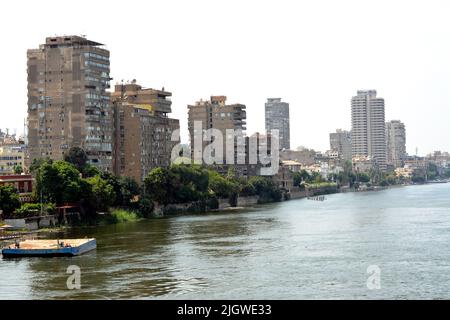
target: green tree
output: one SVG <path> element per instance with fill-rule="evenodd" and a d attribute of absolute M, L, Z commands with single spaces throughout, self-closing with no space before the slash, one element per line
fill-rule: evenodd
<path fill-rule="evenodd" d="M 106 180 L 108 184 L 112 186 L 115 194 L 113 206 L 121 206 L 121 191 L 122 187 L 118 177 L 114 175 L 110 172 L 105 171 L 100 174 L 100 177 L 104 180 Z"/>
<path fill-rule="evenodd" d="M 84 178 L 88 178 L 96 176 L 101 174 L 100 170 L 96 167 L 89 164 L 86 164 L 82 169 L 82 173 Z"/>
<path fill-rule="evenodd" d="M 450 178 L 450 169 L 446 169 L 444 175 L 446 178 Z"/>
<path fill-rule="evenodd" d="M 106 180 L 101 177 L 102 176 L 97 175 L 86 180 L 91 187 L 92 193 L 92 199 L 95 206 L 96 210 L 106 211 L 111 205 L 115 203 L 115 199 L 116 195 L 113 186 Z"/>
<path fill-rule="evenodd" d="M 388 185 L 395 185 L 399 183 L 400 182 L 398 178 L 395 174 L 391 173 L 389 174 L 385 177 L 385 179 Z"/>
<path fill-rule="evenodd" d="M 228 198 L 238 193 L 239 191 L 239 185 L 234 179 L 234 175 L 229 175 L 225 178 L 217 172 L 210 169 L 208 173 L 209 175 L 209 188 L 217 197 L 222 198 Z"/>
<path fill-rule="evenodd" d="M 32 162 L 29 169 L 31 173 L 35 174 L 44 163 L 47 163 L 52 164 L 53 162 L 51 159 L 47 158 L 46 159 L 42 158 L 34 158 Z"/>
<path fill-rule="evenodd" d="M 207 170 L 197 165 L 187 165 L 181 164 L 179 165 L 172 165 L 168 168 L 156 168 L 151 171 L 144 181 L 145 189 L 145 196 L 152 200 L 162 204 L 190 202 L 193 201 L 204 200 L 207 198 L 209 189 L 209 175 Z"/>
<path fill-rule="evenodd" d="M 430 180 L 436 180 L 439 176 L 439 171 L 437 165 L 433 163 L 429 163 L 427 169 L 427 179 Z"/>
<path fill-rule="evenodd" d="M 36 180 L 37 184 L 36 191 L 36 198 L 40 198 L 41 191 L 43 197 L 47 202 L 51 202 L 59 204 L 66 202 L 78 202 L 80 199 L 83 192 L 80 174 L 76 167 L 69 163 L 64 161 L 58 161 L 51 164 L 47 162 L 41 165 L 38 172 Z"/>
<path fill-rule="evenodd" d="M 239 194 L 243 196 L 253 196 L 257 194 L 254 185 L 243 179 L 239 181 L 240 186 L 240 190 Z"/>
<path fill-rule="evenodd" d="M 425 176 L 422 174 L 415 172 L 414 172 L 411 178 L 411 181 L 415 183 L 425 183 L 426 181 Z"/>
<path fill-rule="evenodd" d="M 118 203 L 122 206 L 130 206 L 133 199 L 141 193 L 140 188 L 138 184 L 134 179 L 127 177 L 122 177 L 120 178 L 119 179 L 119 183 L 121 187 L 120 192 L 121 193 L 116 195 L 117 199 L 116 198 L 116 203 Z"/>
<path fill-rule="evenodd" d="M 172 181 L 169 196 L 170 199 L 176 203 L 188 202 L 201 200 L 205 198 L 208 192 L 209 182 L 209 175 L 207 170 L 198 165 L 172 165 L 169 169 L 169 181 Z"/>
<path fill-rule="evenodd" d="M 366 173 L 360 172 L 362 173 L 357 173 L 357 178 L 358 182 L 362 183 L 366 183 L 370 182 L 370 178 L 368 174 Z"/>
<path fill-rule="evenodd" d="M 312 172 L 311 178 L 309 182 L 308 180 L 308 183 L 320 183 L 324 182 L 324 180 L 322 176 L 319 172 Z"/>
<path fill-rule="evenodd" d="M 158 203 L 164 204 L 168 204 L 170 200 L 168 197 L 171 191 L 171 185 L 169 181 L 169 174 L 167 169 L 159 167 L 152 170 L 151 171 L 144 181 L 145 187 L 145 196 L 149 199 Z"/>
<path fill-rule="evenodd" d="M 299 186 L 303 183 L 307 183 L 312 182 L 313 178 L 312 177 L 307 171 L 302 169 L 302 170 L 299 171 L 294 173 L 293 176 L 293 182 L 294 186 Z"/>
<path fill-rule="evenodd" d="M 15 165 L 13 169 L 15 174 L 22 174 L 24 172 L 22 166 L 20 165 Z"/>
<path fill-rule="evenodd" d="M 348 161 L 345 161 L 343 166 L 343 170 L 344 171 L 339 174 L 339 178 L 337 182 L 342 185 L 346 185 L 350 187 L 353 187 L 356 180 L 356 175 L 353 171 L 353 166 L 351 161 L 347 160 Z"/>
<path fill-rule="evenodd" d="M 13 186 L 9 185 L 0 185 L 0 208 L 3 212 L 4 214 L 9 215 L 15 211 L 16 209 L 20 207 L 20 200 L 16 190 Z"/>
<path fill-rule="evenodd" d="M 282 193 L 278 186 L 273 182 L 271 178 L 267 177 L 259 176 L 254 176 L 249 179 L 249 184 L 253 185 L 256 191 L 256 194 L 260 197 L 261 201 L 281 201 Z"/>
<path fill-rule="evenodd" d="M 85 152 L 82 148 L 78 147 L 73 147 L 69 149 L 69 151 L 64 156 L 64 160 L 72 164 L 81 172 L 86 164 L 87 164 L 88 158 Z"/>

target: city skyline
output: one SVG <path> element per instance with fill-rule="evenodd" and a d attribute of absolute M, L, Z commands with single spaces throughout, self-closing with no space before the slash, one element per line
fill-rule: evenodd
<path fill-rule="evenodd" d="M 105 43 L 111 54 L 112 85 L 123 80 L 135 79 L 154 88 L 164 87 L 173 93 L 173 117 L 180 119 L 182 141 L 188 142 L 187 119 L 187 104 L 212 95 L 226 95 L 231 100 L 246 104 L 248 112 L 247 133 L 264 131 L 264 103 L 269 96 L 281 97 L 291 105 L 291 122 L 299 125 L 291 127 L 291 149 L 301 145 L 318 150 L 328 150 L 328 133 L 338 128 L 350 130 L 350 98 L 357 89 L 375 89 L 386 101 L 386 120 L 399 119 L 408 127 L 407 153 L 413 154 L 417 151 L 422 155 L 438 150 L 448 151 L 450 147 L 450 129 L 446 122 L 450 115 L 450 96 L 445 87 L 450 82 L 450 47 L 442 40 L 450 36 L 450 25 L 444 20 L 450 11 L 449 3 L 436 1 L 422 5 L 408 2 L 391 4 L 376 2 L 376 6 L 354 2 L 339 4 L 323 1 L 316 4 L 288 4 L 273 6 L 267 3 L 258 4 L 260 15 L 256 16 L 251 26 L 244 23 L 254 8 L 251 4 L 239 4 L 239 12 L 237 2 L 225 5 L 199 1 L 188 4 L 205 9 L 200 14 L 192 10 L 188 18 L 182 17 L 183 7 L 188 5 L 181 2 L 154 3 L 151 7 L 170 14 L 156 15 L 153 20 L 133 18 L 133 25 L 126 27 L 126 16 L 119 25 L 111 25 L 112 32 L 106 32 L 98 21 L 87 21 L 81 25 L 79 19 L 83 6 L 74 9 L 76 19 L 55 15 L 57 8 L 44 1 L 44 5 L 29 4 L 31 13 L 23 12 L 24 19 L 38 13 L 51 15 L 54 19 L 40 23 L 31 33 L 21 28 L 17 33 L 4 35 L 9 48 L 2 53 L 1 66 L 3 73 L 1 84 L 8 92 L 1 107 L 0 127 L 22 130 L 27 108 L 26 75 L 26 49 L 35 47 L 44 37 L 55 34 L 86 34 L 89 38 Z M 157 41 L 142 42 L 142 36 L 146 30 L 159 30 L 164 29 Z M 396 15 L 402 13 L 404 3 L 408 4 L 409 13 L 400 25 L 396 23 Z M 414 24 L 418 18 L 433 14 L 433 19 L 423 24 Z M 183 30 L 169 26 L 174 19 L 182 20 Z M 121 13 L 117 4 L 112 4 L 111 16 L 116 17 Z M 330 19 L 334 29 L 320 27 L 324 19 Z M 219 50 L 205 50 L 200 48 L 214 45 L 216 40 L 220 43 Z M 7 9 L 17 11 L 21 9 L 20 3 L 7 5 Z M 231 18 L 236 23 L 222 25 L 214 22 Z M 0 24 L 4 29 L 13 22 L 6 17 Z M 319 15 L 321 3 L 330 9 Z M 144 30 L 135 33 L 127 31 L 134 28 Z M 366 12 L 364 18 L 358 17 L 357 12 Z M 377 21 L 383 21 L 383 25 L 370 26 Z M 102 4 L 92 3 L 93 10 Z M 273 23 L 268 26 L 264 23 L 270 19 Z M 216 13 L 209 16 L 205 12 Z M 7 112 L 12 107 L 15 112 Z"/>

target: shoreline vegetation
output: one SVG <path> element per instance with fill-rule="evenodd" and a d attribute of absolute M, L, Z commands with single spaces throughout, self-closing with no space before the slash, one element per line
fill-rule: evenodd
<path fill-rule="evenodd" d="M 131 178 L 117 177 L 108 172 L 102 172 L 87 163 L 87 156 L 81 148 L 71 148 L 63 161 L 54 162 L 49 159 L 41 159 L 33 161 L 30 170 L 36 181 L 32 203 L 21 204 L 18 195 L 12 186 L 0 186 L 0 208 L 3 212 L 3 219 L 37 219 L 40 228 L 39 221 L 47 217 L 56 217 L 45 226 L 50 230 L 56 226 L 62 227 L 86 225 L 98 225 L 137 221 L 140 219 L 190 213 L 203 213 L 249 207 L 255 205 L 341 192 L 378 190 L 408 184 L 421 184 L 426 182 L 426 178 L 412 176 L 411 180 L 375 170 L 365 173 L 353 173 L 351 162 L 345 163 L 343 171 L 338 174 L 330 174 L 326 179 L 318 172 L 309 173 L 304 170 L 292 173 L 293 189 L 287 190 L 279 187 L 271 177 L 255 176 L 246 179 L 237 177 L 231 168 L 226 174 L 221 174 L 209 167 L 201 165 L 172 164 L 168 169 L 159 167 L 152 170 L 141 185 Z M 448 171 L 444 177 L 437 175 L 433 167 L 427 174 L 435 179 L 449 177 Z"/>
<path fill-rule="evenodd" d="M 59 233 L 72 228 L 92 226 L 92 227 L 141 221 L 147 219 L 151 219 L 168 218 L 192 214 L 225 213 L 229 213 L 252 208 L 256 206 L 269 204 L 273 202 L 257 202 L 253 204 L 244 206 L 228 207 L 219 208 L 202 211 L 195 210 L 173 211 L 159 216 L 155 215 L 149 216 L 143 216 L 140 212 L 126 209 L 113 209 L 109 212 L 103 213 L 99 213 L 95 223 L 87 223 L 83 222 L 69 225 L 57 225 L 49 227 L 41 228 L 31 231 L 27 229 L 16 229 L 12 231 L 6 231 L 0 241 L 8 241 L 29 236 L 33 239 L 40 234 L 47 234 Z M 424 183 L 416 183 L 397 185 L 393 185 L 381 187 L 374 187 L 362 190 L 349 189 L 347 190 L 337 190 L 334 192 L 305 193 L 301 197 L 282 200 L 281 201 L 306 199 L 318 196 L 323 196 L 328 194 L 354 192 L 374 192 L 394 188 L 398 188 L 406 186 L 431 184 L 436 183 L 443 183 L 440 181 L 431 181 Z M 5 224 L 0 219 L 0 227 Z"/>

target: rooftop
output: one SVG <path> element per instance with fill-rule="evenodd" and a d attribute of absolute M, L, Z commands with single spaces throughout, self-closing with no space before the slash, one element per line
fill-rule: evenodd
<path fill-rule="evenodd" d="M 46 45 L 72 45 L 76 44 L 80 45 L 99 46 L 103 46 L 104 44 L 89 40 L 83 36 L 69 35 L 71 36 L 65 36 L 47 37 L 46 40 Z"/>

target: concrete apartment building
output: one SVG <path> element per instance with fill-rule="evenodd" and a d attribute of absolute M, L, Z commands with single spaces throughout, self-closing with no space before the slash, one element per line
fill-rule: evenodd
<path fill-rule="evenodd" d="M 438 151 L 434 151 L 433 153 L 427 155 L 425 158 L 429 163 L 433 163 L 434 164 L 440 168 L 449 168 L 450 170 L 450 154 L 447 152 Z"/>
<path fill-rule="evenodd" d="M 271 136 L 257 133 L 250 136 L 245 136 L 246 124 L 246 106 L 242 104 L 226 104 L 226 96 L 211 96 L 209 101 L 200 100 L 196 104 L 188 106 L 188 125 L 191 141 L 191 157 L 195 160 L 202 154 L 197 154 L 194 145 L 194 135 L 199 133 L 195 131 L 194 122 L 198 121 L 202 123 L 201 131 L 212 128 L 217 129 L 222 133 L 223 139 L 223 164 L 213 164 L 213 166 L 219 173 L 226 174 L 231 166 L 236 176 L 246 178 L 257 175 L 263 174 L 262 168 L 270 166 L 270 162 L 272 154 L 271 146 L 272 144 Z M 226 163 L 226 129 L 235 130 L 234 149 L 232 152 L 234 157 L 234 164 Z M 213 138 L 206 141 L 202 141 L 202 150 L 214 140 Z M 237 145 L 238 139 L 236 135 L 241 137 L 243 145 L 239 149 Z M 243 163 L 237 163 L 240 158 Z M 254 145 L 254 150 L 251 149 Z"/>
<path fill-rule="evenodd" d="M 279 130 L 279 145 L 281 150 L 285 149 L 286 150 L 290 150 L 290 126 L 289 107 L 289 103 L 281 101 L 281 98 L 268 98 L 265 104 L 265 129 L 267 133 L 270 133 L 270 130 Z"/>
<path fill-rule="evenodd" d="M 232 129 L 241 132 L 243 138 L 245 136 L 246 124 L 246 106 L 242 104 L 226 104 L 227 96 L 211 96 L 210 100 L 201 100 L 192 105 L 188 105 L 188 127 L 190 135 L 191 147 L 191 155 L 192 159 L 198 158 L 202 156 L 201 154 L 195 154 L 194 141 L 194 136 L 200 132 L 196 132 L 194 126 L 194 122 L 199 121 L 202 125 L 202 131 L 212 128 L 220 130 L 223 136 L 223 148 L 224 164 L 226 159 L 226 129 Z M 202 141 L 202 151 L 211 142 L 209 141 Z M 235 142 L 235 164 L 237 161 L 237 148 Z"/>
<path fill-rule="evenodd" d="M 25 159 L 26 147 L 23 139 L 17 139 L 15 135 L 4 134 L 0 129 L 0 175 L 9 175 L 14 174 L 14 170 L 16 166 L 22 167 L 22 170 L 25 170 Z"/>
<path fill-rule="evenodd" d="M 330 133 L 329 137 L 330 139 L 330 150 L 338 153 L 338 159 L 345 161 L 351 161 L 352 159 L 351 133 L 349 131 L 338 129 L 334 133 Z"/>
<path fill-rule="evenodd" d="M 25 167 L 24 159 L 25 160 L 24 148 L 20 146 L 8 146 L 4 145 L 0 147 L 0 175 L 10 174 L 14 174 L 14 168 L 19 165 L 23 170 Z"/>
<path fill-rule="evenodd" d="M 280 159 L 283 161 L 295 161 L 300 163 L 303 165 L 311 165 L 316 163 L 316 156 L 317 152 L 316 151 L 312 149 L 303 148 L 299 148 L 296 150 L 282 150 L 280 153 Z"/>
<path fill-rule="evenodd" d="M 387 152 L 387 163 L 395 168 L 403 167 L 407 155 L 406 150 L 406 137 L 405 126 L 403 122 L 396 120 L 392 120 L 394 121 L 386 122 L 386 130 Z"/>
<path fill-rule="evenodd" d="M 371 158 L 377 168 L 383 171 L 386 170 L 386 159 L 385 114 L 385 106 L 384 99 L 377 96 L 376 90 L 358 90 L 356 96 L 352 97 L 351 102 L 351 112 L 352 132 L 351 136 L 352 144 L 352 156 L 357 157 L 366 156 Z"/>
<path fill-rule="evenodd" d="M 179 130 L 179 120 L 167 117 L 171 110 L 171 93 L 163 90 L 158 90 L 142 87 L 134 80 L 130 83 L 116 85 L 114 91 L 111 95 L 114 122 L 113 165 L 113 170 L 116 175 L 130 177 L 141 183 L 152 169 L 156 167 L 166 167 L 170 165 L 172 148 L 179 142 L 171 140 L 173 131 Z"/>
<path fill-rule="evenodd" d="M 27 51 L 28 81 L 28 128 L 29 160 L 40 158 L 50 158 L 54 160 L 60 160 L 69 149 L 75 146 L 83 148 L 86 152 L 90 163 L 101 170 L 110 171 L 112 167 L 112 113 L 110 109 L 109 95 L 105 90 L 109 88 L 110 74 L 110 54 L 101 43 L 95 42 L 79 36 L 60 36 L 46 38 L 45 44 L 40 45 L 38 49 L 32 49 Z"/>

